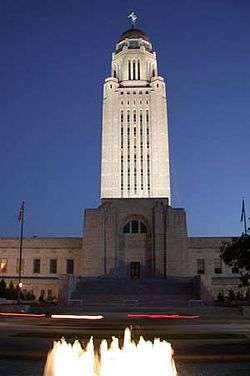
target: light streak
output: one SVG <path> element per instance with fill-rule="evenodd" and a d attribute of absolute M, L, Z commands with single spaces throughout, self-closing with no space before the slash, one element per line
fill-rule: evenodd
<path fill-rule="evenodd" d="M 187 315 L 169 314 L 127 314 L 128 318 L 141 318 L 160 319 L 197 319 L 201 317 L 197 315 Z"/>
<path fill-rule="evenodd" d="M 105 318 L 101 315 L 75 315 L 57 314 L 52 314 L 50 317 L 53 319 L 76 319 L 81 320 L 79 319 L 92 320 L 99 320 Z"/>
<path fill-rule="evenodd" d="M 0 316 L 18 317 L 30 317 L 37 318 L 46 317 L 46 314 L 34 314 L 24 313 L 8 312 L 0 312 Z"/>

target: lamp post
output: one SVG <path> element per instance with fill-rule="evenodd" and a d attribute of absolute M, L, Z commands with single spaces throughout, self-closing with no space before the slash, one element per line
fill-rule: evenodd
<path fill-rule="evenodd" d="M 18 280 L 17 299 L 17 304 L 20 305 L 21 296 L 22 282 L 21 283 L 22 275 L 22 255 L 23 237 L 24 219 L 24 200 L 19 211 L 18 220 L 20 223 L 20 234 L 19 257 L 18 276 Z"/>

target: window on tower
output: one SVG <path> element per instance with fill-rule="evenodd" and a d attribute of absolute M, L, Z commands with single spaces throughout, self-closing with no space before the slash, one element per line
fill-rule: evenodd
<path fill-rule="evenodd" d="M 123 233 L 126 234 L 130 234 L 147 233 L 147 228 L 145 224 L 140 220 L 131 220 L 124 225 L 123 229 Z"/>
<path fill-rule="evenodd" d="M 136 80 L 136 64 L 134 59 L 133 62 L 133 80 Z"/>
<path fill-rule="evenodd" d="M 130 112 L 128 110 L 127 115 L 127 122 L 129 125 L 130 121 Z"/>
<path fill-rule="evenodd" d="M 131 62 L 129 59 L 128 64 L 128 79 L 131 80 Z"/>
<path fill-rule="evenodd" d="M 147 181 L 148 191 L 150 191 L 150 165 L 149 154 L 147 154 Z"/>

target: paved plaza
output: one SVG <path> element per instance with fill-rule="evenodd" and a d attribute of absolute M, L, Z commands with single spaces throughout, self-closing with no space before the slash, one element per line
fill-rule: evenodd
<path fill-rule="evenodd" d="M 52 348 L 54 340 L 58 340 L 63 337 L 70 341 L 78 339 L 86 344 L 89 338 L 93 335 L 95 345 L 99 346 L 101 339 L 105 338 L 109 340 L 112 336 L 116 336 L 122 341 L 124 329 L 128 326 L 132 328 L 133 337 L 136 341 L 141 335 L 146 339 L 152 339 L 156 337 L 168 340 L 173 346 L 175 353 L 175 360 L 183 362 L 193 362 L 250 361 L 250 320 L 242 318 L 214 318 L 184 319 L 180 320 L 174 319 L 162 319 L 128 318 L 126 313 L 104 313 L 104 319 L 98 320 L 52 319 L 48 317 L 39 318 L 29 317 L 24 318 L 0 317 L 0 358 L 40 359 L 45 360 L 48 351 Z"/>

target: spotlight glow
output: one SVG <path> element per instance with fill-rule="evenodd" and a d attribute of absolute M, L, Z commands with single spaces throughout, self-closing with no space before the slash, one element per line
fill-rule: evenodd
<path fill-rule="evenodd" d="M 44 372 L 44 376 L 115 376 L 143 375 L 144 376 L 177 376 L 176 368 L 173 358 L 173 350 L 168 342 L 155 338 L 153 342 L 145 341 L 142 336 L 137 344 L 131 340 L 131 333 L 129 329 L 125 329 L 123 348 L 119 347 L 118 338 L 113 337 L 110 348 L 106 340 L 102 341 L 100 346 L 99 353 L 95 353 L 94 348 L 93 339 L 91 338 L 86 347 L 82 348 L 79 342 L 75 341 L 73 345 L 69 344 L 63 339 L 58 342 L 54 342 L 54 347 L 48 355 Z"/>

